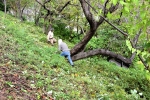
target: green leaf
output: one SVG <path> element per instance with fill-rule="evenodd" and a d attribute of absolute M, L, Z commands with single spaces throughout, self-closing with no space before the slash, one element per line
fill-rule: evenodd
<path fill-rule="evenodd" d="M 101 15 L 102 11 L 102 10 L 101 8 L 98 12 L 98 16 Z"/>
<path fill-rule="evenodd" d="M 112 1 L 114 5 L 116 5 L 118 0 L 114 0 Z"/>
<path fill-rule="evenodd" d="M 133 0 L 133 3 L 137 5 L 139 4 L 139 0 Z"/>
<path fill-rule="evenodd" d="M 123 1 L 119 1 L 121 5 L 125 5 L 127 4 Z"/>
<path fill-rule="evenodd" d="M 146 74 L 146 78 L 150 81 L 150 75 L 148 74 Z"/>
<path fill-rule="evenodd" d="M 132 53 L 134 53 L 136 50 L 137 49 L 131 48 Z"/>
<path fill-rule="evenodd" d="M 129 40 L 126 40 L 126 44 L 130 51 L 132 50 L 132 48 L 131 44 Z"/>
<path fill-rule="evenodd" d="M 146 12 L 141 12 L 140 16 L 141 16 L 142 19 L 144 19 L 146 15 Z"/>
<path fill-rule="evenodd" d="M 142 52 L 140 50 L 137 50 L 137 55 L 138 55 Z"/>
<path fill-rule="evenodd" d="M 107 17 L 107 18 L 111 18 L 112 16 L 110 12 L 108 12 Z"/>
<path fill-rule="evenodd" d="M 146 54 L 147 56 L 147 52 L 143 51 L 145 52 L 142 52 L 142 56 L 143 58 Z"/>
<path fill-rule="evenodd" d="M 129 8 L 126 6 L 125 5 L 124 10 L 127 12 L 129 12 Z"/>

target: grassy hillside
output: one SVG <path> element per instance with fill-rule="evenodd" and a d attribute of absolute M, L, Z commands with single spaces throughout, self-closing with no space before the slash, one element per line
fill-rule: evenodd
<path fill-rule="evenodd" d="M 51 99 L 60 100 L 146 100 L 150 99 L 150 77 L 149 73 L 142 70 L 133 68 L 127 69 L 121 68 L 114 65 L 104 60 L 99 57 L 94 57 L 74 62 L 76 67 L 71 67 L 66 59 L 60 56 L 58 49 L 57 43 L 53 46 L 52 46 L 46 42 L 46 35 L 42 33 L 42 28 L 37 27 L 30 23 L 24 23 L 8 15 L 4 15 L 4 13 L 0 12 L 0 74 L 0 98 L 3 100 L 53 100 Z M 74 46 L 75 44 L 70 43 L 66 41 L 70 48 Z"/>

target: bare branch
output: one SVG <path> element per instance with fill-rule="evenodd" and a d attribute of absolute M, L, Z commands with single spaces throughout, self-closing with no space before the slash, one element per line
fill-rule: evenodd
<path fill-rule="evenodd" d="M 95 9 L 95 8 L 90 5 L 89 2 L 88 2 L 85 0 L 84 0 L 89 6 L 90 7 L 94 10 L 92 11 L 95 11 L 98 15 L 98 13 Z"/>
<path fill-rule="evenodd" d="M 52 0 L 46 0 L 44 3 L 44 5 L 49 2 Z"/>
<path fill-rule="evenodd" d="M 119 21 L 118 19 L 118 25 L 120 23 L 123 12 L 121 10 Z M 123 1 L 126 2 L 125 0 Z M 124 9 L 124 4 L 123 7 Z"/>
<path fill-rule="evenodd" d="M 106 22 L 117 30 L 125 36 L 128 36 L 128 34 L 124 32 L 120 29 L 114 25 L 105 18 L 102 16 L 101 16 Z"/>
<path fill-rule="evenodd" d="M 140 29 L 138 33 L 136 35 L 132 41 L 130 39 L 130 42 L 132 46 L 132 47 L 136 49 L 136 46 L 141 33 L 142 33 L 142 29 Z M 138 56 L 141 61 L 145 67 L 146 70 L 147 68 L 148 70 L 149 66 L 144 60 L 141 55 L 138 54 Z M 137 53 L 136 50 L 132 55 L 130 59 L 131 59 L 132 62 L 135 57 Z"/>
<path fill-rule="evenodd" d="M 146 70 L 147 68 L 148 70 L 149 66 L 144 60 L 141 55 L 138 55 L 139 58 L 145 67 Z"/>
<path fill-rule="evenodd" d="M 136 45 L 139 37 L 142 31 L 141 32 L 141 28 L 140 30 L 136 35 L 133 40 L 133 41 L 129 39 L 130 42 L 132 46 L 132 48 L 136 48 Z M 137 53 L 136 50 L 134 53 L 133 52 L 130 58 L 132 62 L 135 57 Z"/>
<path fill-rule="evenodd" d="M 45 4 L 51 1 L 49 0 L 45 1 L 43 4 L 37 0 L 36 0 L 42 7 L 48 11 L 50 11 L 46 6 Z"/>
<path fill-rule="evenodd" d="M 136 35 L 132 41 L 133 46 L 135 49 L 140 35 L 142 33 L 142 29 L 140 29 L 138 33 L 137 35 L 136 33 Z"/>
<path fill-rule="evenodd" d="M 69 1 L 62 7 L 63 8 L 59 10 L 59 13 L 62 12 L 65 7 L 69 4 L 70 4 L 70 1 Z"/>
<path fill-rule="evenodd" d="M 106 15 L 107 9 L 106 8 L 107 4 L 109 1 L 110 0 L 106 0 L 104 4 L 104 9 L 103 7 L 104 15 L 105 17 Z"/>

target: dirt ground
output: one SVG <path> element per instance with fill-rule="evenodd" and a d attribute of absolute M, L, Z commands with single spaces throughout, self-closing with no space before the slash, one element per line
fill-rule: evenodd
<path fill-rule="evenodd" d="M 21 71 L 14 69 L 16 70 L 10 69 L 7 65 L 7 64 L 4 66 L 0 66 L 0 100 L 38 100 L 36 99 L 45 100 L 52 100 L 54 99 L 50 96 L 46 95 L 46 93 L 43 93 L 45 92 L 41 90 L 43 89 L 32 88 L 30 80 L 26 79 L 27 78 L 23 76 L 22 72 L 19 72 Z"/>

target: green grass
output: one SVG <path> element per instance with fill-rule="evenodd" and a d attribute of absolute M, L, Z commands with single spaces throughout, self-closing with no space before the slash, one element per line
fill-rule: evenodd
<path fill-rule="evenodd" d="M 0 89 L 6 93 L 2 94 L 8 99 L 13 99 L 22 100 L 26 99 L 33 98 L 37 100 L 45 99 L 56 98 L 56 100 L 143 100 L 150 99 L 150 75 L 144 71 L 139 70 L 134 68 L 126 69 L 117 67 L 113 64 L 106 61 L 100 57 L 94 57 L 81 60 L 75 62 L 75 67 L 73 68 L 70 66 L 67 60 L 60 56 L 60 52 L 58 52 L 58 48 L 57 43 L 53 46 L 52 46 L 46 42 L 46 35 L 42 33 L 42 29 L 32 24 L 20 22 L 20 21 L 8 15 L 4 16 L 5 15 L 0 11 L 0 16 L 2 16 L 0 19 L 0 68 L 1 68 L 0 72 L 1 78 L 0 82 L 1 87 Z M 73 47 L 75 44 L 70 43 L 66 41 L 69 45 L 69 47 Z M 48 94 L 49 91 L 53 91 L 51 95 Z M 139 93 L 142 93 L 142 97 L 141 99 Z M 15 82 L 12 80 L 14 78 Z M 17 88 L 18 84 L 20 86 Z M 4 77 L 7 76 L 8 78 Z"/>

